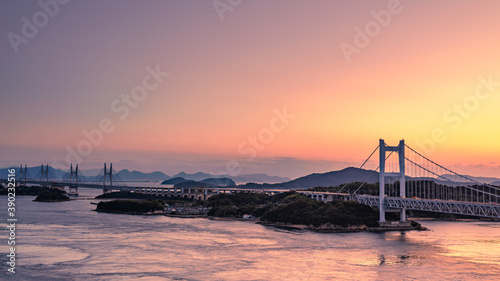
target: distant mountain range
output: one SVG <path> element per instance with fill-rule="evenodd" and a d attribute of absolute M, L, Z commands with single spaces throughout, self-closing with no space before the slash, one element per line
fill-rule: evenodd
<path fill-rule="evenodd" d="M 237 176 L 221 175 L 217 175 L 205 173 L 200 172 L 192 174 L 188 174 L 184 172 L 180 172 L 172 177 L 181 177 L 187 180 L 200 181 L 209 178 L 222 178 L 222 177 L 231 179 L 235 182 L 245 182 L 268 183 L 279 183 L 284 182 L 292 180 L 287 177 L 271 176 L 264 174 L 246 174 Z"/>
<path fill-rule="evenodd" d="M 138 171 L 130 171 L 126 169 L 119 171 L 116 175 L 115 181 L 162 181 L 163 184 L 182 185 L 185 187 L 205 186 L 236 186 L 236 183 L 245 182 L 238 187 L 247 188 L 268 188 L 272 189 L 277 188 L 288 189 L 307 188 L 321 186 L 327 187 L 336 186 L 349 182 L 363 182 L 374 183 L 378 182 L 379 173 L 375 171 L 361 169 L 350 167 L 342 170 L 323 173 L 315 173 L 292 180 L 286 177 L 270 176 L 266 174 L 250 174 L 233 177 L 227 176 L 222 176 L 199 172 L 192 174 L 188 174 L 184 172 L 179 173 L 173 177 L 171 177 L 161 172 L 146 173 Z M 49 167 L 49 179 L 69 179 L 69 172 Z M 82 181 L 90 181 L 102 178 L 102 170 L 100 175 L 94 176 L 86 176 L 87 172 L 95 175 L 99 170 L 95 169 L 93 170 L 79 171 L 79 179 Z M 476 181 L 500 186 L 500 179 L 492 177 L 481 177 L 465 176 Z M 28 176 L 33 179 L 41 178 L 41 169 L 39 165 L 38 167 L 28 167 Z M 0 169 L 0 179 L 6 179 L 8 176 L 8 168 Z M 433 180 L 440 184 L 446 182 L 432 178 L 419 178 L 423 180 Z M 442 176 L 455 181 L 461 181 L 455 177 L 457 176 L 447 175 Z M 16 170 L 16 177 L 19 177 L 19 167 L 14 167 Z"/>
<path fill-rule="evenodd" d="M 144 173 L 137 171 L 130 171 L 125 169 L 113 174 L 117 177 L 115 178 L 125 181 L 162 181 L 170 178 L 170 177 L 161 172 Z M 78 176 L 80 181 L 89 181 L 94 180 L 97 178 L 102 178 L 102 170 L 79 170 Z M 54 179 L 58 180 L 69 179 L 70 175 L 69 171 L 65 171 L 58 169 L 53 168 L 49 166 L 49 179 Z M 41 178 L 41 166 L 35 167 L 28 167 L 27 169 L 28 177 L 32 179 L 37 179 Z M 0 169 L 0 179 L 5 179 L 8 175 L 8 168 L 3 168 L 5 169 Z M 16 171 L 16 177 L 19 177 L 20 174 L 19 167 L 13 167 Z M 96 174 L 99 172 L 100 171 L 100 174 Z"/>
<path fill-rule="evenodd" d="M 324 173 L 315 173 L 286 182 L 271 184 L 265 183 L 261 184 L 255 183 L 249 183 L 240 185 L 237 187 L 246 188 L 268 188 L 272 189 L 276 188 L 289 189 L 298 189 L 316 187 L 335 187 L 348 182 L 360 182 L 375 183 L 379 182 L 379 172 L 350 167 L 339 171 L 335 171 Z M 495 185 L 500 185 L 500 181 L 498 178 L 484 177 L 464 176 L 470 179 L 480 182 Z M 440 184 L 446 184 L 450 182 L 444 180 L 439 180 L 427 177 L 413 178 L 407 176 L 406 179 L 432 180 Z M 456 179 L 456 176 L 450 175 L 444 175 L 442 176 L 456 182 L 462 182 L 467 181 L 463 178 Z M 399 177 L 387 177 L 386 180 L 387 183 L 398 181 Z"/>
<path fill-rule="evenodd" d="M 467 175 L 463 175 L 466 177 L 472 179 L 481 183 L 491 184 L 495 185 L 494 182 L 500 183 L 500 179 L 499 178 L 491 177 L 478 177 Z M 466 181 L 466 180 L 462 178 L 458 178 L 457 176 L 449 174 L 443 174 L 442 176 L 446 178 L 457 182 Z"/>
<path fill-rule="evenodd" d="M 182 177 L 176 177 L 171 179 L 163 181 L 162 184 L 173 184 L 175 188 L 176 187 L 235 187 L 236 183 L 232 180 L 229 178 L 209 178 L 199 181 L 189 180 L 185 179 Z"/>
<path fill-rule="evenodd" d="M 117 178 L 119 178 L 123 180 L 124 181 L 162 181 L 172 178 L 162 172 L 157 171 L 150 173 L 146 173 L 138 171 L 130 171 L 126 169 L 122 170 L 117 173 Z"/>
<path fill-rule="evenodd" d="M 254 183 L 250 183 L 239 185 L 239 187 L 246 188 L 278 188 L 289 189 L 308 188 L 320 186 L 325 187 L 334 187 L 347 182 L 362 182 L 375 183 L 379 181 L 379 173 L 374 171 L 355 168 L 350 167 L 339 171 L 335 171 L 324 173 L 315 173 L 286 182 L 271 184 L 266 183 L 262 184 Z"/>
<path fill-rule="evenodd" d="M 180 187 L 184 188 L 188 187 L 204 187 L 208 188 L 227 187 L 236 187 L 236 186 L 235 182 L 228 178 L 209 178 L 201 181 L 196 181 L 188 180 L 176 183 L 173 187 Z"/>
<path fill-rule="evenodd" d="M 210 178 L 199 181 L 202 183 L 207 183 L 216 185 L 221 186 L 225 186 L 232 187 L 236 186 L 236 184 L 232 179 L 228 178 Z"/>
<path fill-rule="evenodd" d="M 266 174 L 249 174 L 233 177 L 225 175 L 216 175 L 200 172 L 193 174 L 189 174 L 182 172 L 172 177 L 158 171 L 149 173 L 145 173 L 140 171 L 132 171 L 125 169 L 118 171 L 119 172 L 114 171 L 117 180 L 128 181 L 163 181 L 178 177 L 188 180 L 199 181 L 212 178 L 227 178 L 235 182 L 242 182 L 273 183 L 289 181 L 289 177 L 270 176 Z M 82 181 L 89 181 L 94 180 L 97 178 L 102 178 L 102 169 L 92 169 L 90 170 L 79 170 L 79 179 Z M 49 178 L 58 180 L 69 179 L 69 171 L 65 171 L 49 167 Z M 41 169 L 40 165 L 35 167 L 28 167 L 28 176 L 33 179 L 41 177 Z M 0 179 L 6 179 L 8 176 L 8 168 L 0 169 Z M 16 171 L 16 177 L 20 176 L 19 167 L 13 167 Z"/>
<path fill-rule="evenodd" d="M 48 175 L 49 179 L 58 179 L 56 180 L 65 179 L 69 179 L 70 175 L 69 170 L 68 172 L 61 170 L 53 168 L 49 166 Z M 28 178 L 35 179 L 41 179 L 42 174 L 41 173 L 41 166 L 37 166 L 35 167 L 28 167 L 27 170 Z M 0 169 L 0 179 L 6 179 L 8 176 L 8 169 L 14 168 L 16 172 L 16 177 L 17 179 L 20 175 L 19 167 L 12 167 L 10 168 L 6 168 Z M 94 177 L 88 177 L 79 170 L 79 178 L 82 180 L 86 180 Z M 24 171 L 24 166 L 23 169 Z"/>
<path fill-rule="evenodd" d="M 182 182 L 189 181 L 182 177 L 175 177 L 170 179 L 169 179 L 162 182 L 161 184 L 168 185 L 174 185 Z"/>

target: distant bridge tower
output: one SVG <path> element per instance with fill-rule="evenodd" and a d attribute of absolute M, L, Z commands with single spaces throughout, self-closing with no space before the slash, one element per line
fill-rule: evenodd
<path fill-rule="evenodd" d="M 379 208 L 380 212 L 379 217 L 379 223 L 382 227 L 386 224 L 385 214 L 387 210 L 385 200 L 385 176 L 399 176 L 399 183 L 400 181 L 399 190 L 399 196 L 403 198 L 406 197 L 405 190 L 406 192 L 405 181 L 405 145 L 404 140 L 401 140 L 398 146 L 387 146 L 382 138 L 380 141 L 379 147 L 380 155 L 380 159 L 379 190 Z M 399 156 L 399 173 L 396 174 L 392 173 L 385 173 L 386 152 L 397 152 Z M 406 223 L 406 209 L 402 208 L 400 211 L 400 223 Z"/>
<path fill-rule="evenodd" d="M 24 170 L 21 163 L 20 168 L 19 176 L 18 187 L 23 181 L 26 182 L 27 180 L 27 165 L 25 165 Z"/>
<path fill-rule="evenodd" d="M 78 180 L 79 182 L 78 175 L 78 164 L 76 164 L 76 167 L 74 171 L 73 168 L 72 164 L 71 163 L 70 170 L 70 175 L 69 182 L 70 180 L 69 189 L 69 194 L 72 195 L 78 195 Z"/>
<path fill-rule="evenodd" d="M 107 193 L 112 191 L 113 178 L 112 173 L 112 163 L 110 163 L 110 165 L 109 172 L 108 172 L 106 167 L 106 163 L 104 163 L 104 170 L 103 187 L 103 193 Z M 106 177 L 109 176 L 109 186 L 106 186 Z"/>
<path fill-rule="evenodd" d="M 44 170 L 44 166 L 42 163 L 41 168 L 41 176 L 40 180 L 43 181 L 44 181 L 44 178 L 47 182 L 49 181 L 48 172 L 49 168 L 48 163 L 45 168 Z"/>

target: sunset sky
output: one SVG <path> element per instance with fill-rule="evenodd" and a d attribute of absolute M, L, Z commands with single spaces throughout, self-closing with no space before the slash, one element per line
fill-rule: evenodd
<path fill-rule="evenodd" d="M 82 169 L 94 169 L 112 161 L 115 168 L 149 172 L 159 170 L 171 176 L 181 171 L 219 173 L 237 165 L 239 174 L 264 173 L 294 178 L 314 172 L 324 172 L 360 165 L 382 138 L 394 146 L 401 139 L 433 160 L 461 173 L 483 176 L 500 176 L 500 1 L 300 1 L 296 0 L 196 1 L 69 1 L 41 0 L 45 7 L 36 1 L 0 1 L 0 75 L 1 109 L 0 167 L 78 162 Z"/>

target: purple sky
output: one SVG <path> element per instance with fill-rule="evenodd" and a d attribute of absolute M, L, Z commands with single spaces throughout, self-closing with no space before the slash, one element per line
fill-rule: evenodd
<path fill-rule="evenodd" d="M 0 166 L 80 163 L 82 169 L 100 168 L 104 162 L 113 162 L 115 169 L 159 170 L 170 175 L 183 171 L 225 173 L 237 162 L 239 174 L 258 173 L 295 177 L 314 172 L 323 172 L 360 165 L 377 144 L 381 137 L 394 144 L 403 137 L 416 149 L 437 127 L 447 130 L 446 141 L 438 142 L 428 156 L 461 172 L 489 176 L 499 175 L 500 150 L 493 140 L 499 136 L 497 110 L 500 100 L 494 94 L 456 128 L 441 117 L 446 110 L 473 93 L 480 77 L 500 77 L 500 40 L 497 35 L 500 27 L 497 0 L 479 4 L 468 1 L 350 1 L 248 0 L 218 12 L 211 1 L 95 1 L 71 1 L 64 5 L 54 0 L 42 0 L 47 6 L 46 10 L 36 1 L 0 1 L 0 77 L 1 109 Z M 343 41 L 355 45 L 357 27 L 363 28 L 375 19 L 373 14 L 388 10 L 395 4 L 388 23 L 349 59 L 340 47 Z M 42 25 L 35 31 L 28 26 L 37 21 Z M 146 91 L 134 100 L 130 95 L 141 90 Z M 258 143 L 251 144 L 254 136 Z"/>

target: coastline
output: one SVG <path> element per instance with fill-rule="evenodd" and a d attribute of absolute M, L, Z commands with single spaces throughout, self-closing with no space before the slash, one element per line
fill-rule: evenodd
<path fill-rule="evenodd" d="M 247 219 L 232 217 L 221 217 L 207 216 L 207 218 L 211 220 L 226 221 L 241 221 L 248 222 L 259 223 L 260 221 L 261 220 L 251 219 Z"/>
<path fill-rule="evenodd" d="M 257 223 L 262 225 L 284 229 L 289 229 L 297 231 L 309 231 L 319 233 L 344 233 L 367 232 L 374 232 L 397 231 L 409 231 L 411 230 L 426 231 L 430 230 L 427 227 L 419 225 L 416 227 L 368 227 L 364 225 L 356 226 L 350 226 L 346 227 L 333 225 L 322 225 L 318 227 L 313 227 L 305 225 L 289 225 L 285 224 L 267 223 L 259 222 Z"/>
<path fill-rule="evenodd" d="M 163 213 L 161 214 L 168 217 L 181 218 L 205 218 L 209 217 L 207 215 L 197 214 L 175 214 L 167 213 Z"/>
<path fill-rule="evenodd" d="M 108 210 L 99 210 L 95 209 L 91 211 L 106 213 L 120 214 L 135 215 L 145 215 L 150 216 L 163 215 L 163 213 L 157 212 L 148 212 L 144 213 L 132 212 L 114 211 Z"/>

